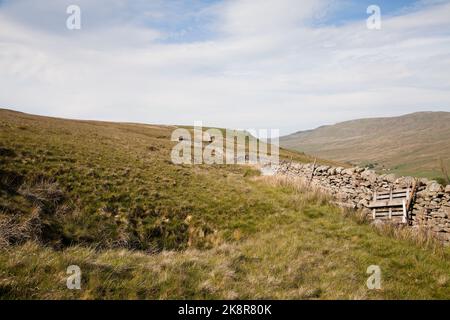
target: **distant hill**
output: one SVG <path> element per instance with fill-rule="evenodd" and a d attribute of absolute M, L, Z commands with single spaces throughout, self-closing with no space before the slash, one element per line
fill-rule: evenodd
<path fill-rule="evenodd" d="M 396 117 L 359 119 L 321 127 L 313 130 L 301 131 L 281 138 L 279 143 L 282 147 L 303 152 L 332 160 L 342 161 L 358 165 L 371 166 L 380 171 L 388 170 L 401 175 L 413 175 L 434 178 L 443 176 L 440 167 L 440 159 L 443 159 L 444 165 L 450 166 L 450 112 L 419 112 Z"/>

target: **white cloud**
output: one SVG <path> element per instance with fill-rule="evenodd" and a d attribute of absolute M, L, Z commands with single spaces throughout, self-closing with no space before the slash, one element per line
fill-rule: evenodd
<path fill-rule="evenodd" d="M 321 0 L 305 0 L 300 3 L 296 0 L 261 1 L 249 0 L 229 0 L 214 7 L 218 17 L 218 28 L 227 34 L 239 37 L 279 33 L 284 33 L 290 29 L 295 28 L 304 23 L 311 20 L 318 15 L 324 8 L 325 1 Z"/>
<path fill-rule="evenodd" d="M 178 19 L 187 8 L 172 5 L 168 13 L 160 1 L 142 11 L 144 18 L 133 16 L 125 2 L 115 0 L 105 11 L 106 2 L 82 2 L 83 28 L 78 33 L 65 30 L 65 10 L 59 12 L 48 1 L 49 23 L 41 28 L 31 10 L 26 11 L 23 2 L 12 3 L 0 10 L 0 105 L 34 113 L 68 117 L 175 124 L 192 124 L 194 120 L 202 120 L 205 125 L 244 128 L 280 128 L 283 133 L 356 117 L 399 114 L 426 109 L 450 110 L 450 4 L 445 3 L 383 20 L 382 31 L 366 30 L 364 19 L 341 26 L 312 26 L 311 21 L 329 6 L 329 2 L 281 0 L 253 1 L 227 1 L 197 12 L 186 13 L 198 19 L 208 17 L 213 22 L 204 26 L 212 34 L 208 39 L 186 42 L 166 42 L 167 30 L 144 24 L 145 17 Z M 96 17 L 97 12 L 102 12 L 92 27 L 88 17 Z M 121 8 L 125 11 L 117 17 L 114 13 Z"/>

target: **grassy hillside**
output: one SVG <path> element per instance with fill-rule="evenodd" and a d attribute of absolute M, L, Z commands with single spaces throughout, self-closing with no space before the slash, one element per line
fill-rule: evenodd
<path fill-rule="evenodd" d="M 55 247 L 62 247 L 72 244 L 94 244 L 103 248 L 124 247 L 143 250 L 182 249 L 189 245 L 208 246 L 222 238 L 228 239 L 236 229 L 252 230 L 257 216 L 273 213 L 273 208 L 253 196 L 242 182 L 242 177 L 255 175 L 258 171 L 247 166 L 224 165 L 218 166 L 192 165 L 173 165 L 169 154 L 176 143 L 170 141 L 170 134 L 177 127 L 66 120 L 34 116 L 1 109 L 0 134 L 0 159 L 2 166 L 0 170 L 1 192 L 0 213 L 16 215 L 17 225 L 31 223 L 36 217 L 42 221 L 41 239 Z M 312 161 L 307 156 L 282 150 L 282 157 L 292 157 L 298 161 Z M 12 239 L 13 243 L 23 239 Z"/>
<path fill-rule="evenodd" d="M 396 236 L 387 235 L 332 206 L 326 197 L 296 184 L 271 177 L 260 177 L 258 171 L 248 166 L 226 165 L 174 165 L 170 160 L 170 151 L 174 143 L 169 141 L 170 134 L 175 127 L 68 120 L 39 117 L 0 109 L 0 299 L 36 298 L 52 299 L 63 298 L 320 298 L 450 298 L 450 251 L 433 244 L 426 246 L 396 231 Z M 382 290 L 368 290 L 366 286 L 366 268 L 374 263 L 381 266 L 383 274 Z M 81 291 L 66 289 L 66 267 L 74 264 L 80 266 L 83 275 Z M 282 156 L 301 161 L 312 161 L 305 155 L 282 151 Z"/>
<path fill-rule="evenodd" d="M 439 177 L 443 178 L 439 162 L 440 158 L 450 170 L 450 112 L 420 112 L 399 117 L 364 119 L 348 121 L 307 131 L 299 132 L 281 138 L 280 143 L 284 148 L 299 150 L 325 158 L 360 165 L 373 165 L 377 170 L 389 169 L 393 172 L 402 175 L 413 175 L 431 178 Z"/>

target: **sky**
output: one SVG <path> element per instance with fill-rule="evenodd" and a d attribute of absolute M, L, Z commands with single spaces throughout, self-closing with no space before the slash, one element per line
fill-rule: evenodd
<path fill-rule="evenodd" d="M 398 115 L 425 110 L 450 111 L 450 0 L 369 0 L 193 0 L 187 1 L 153 0 L 0 0 L 0 107 L 36 114 L 79 119 L 90 119 L 159 124 L 176 124 L 193 125 L 195 121 L 202 121 L 205 126 L 244 129 L 258 128 L 277 129 L 283 134 L 357 118 Z M 81 30 L 69 30 L 65 24 L 70 15 L 65 11 L 69 5 L 77 5 L 81 10 Z M 368 29 L 366 21 L 371 14 L 366 12 L 369 5 L 377 5 L 381 11 L 381 29 Z"/>

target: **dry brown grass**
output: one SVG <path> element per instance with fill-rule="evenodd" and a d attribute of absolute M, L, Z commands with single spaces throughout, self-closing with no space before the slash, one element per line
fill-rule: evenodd
<path fill-rule="evenodd" d="M 307 179 L 299 176 L 281 175 L 275 175 L 271 176 L 262 176 L 255 178 L 260 180 L 273 187 L 279 187 L 288 188 L 297 193 L 316 193 L 321 195 L 326 196 L 326 194 L 323 190 L 316 186 L 309 183 Z"/>
<path fill-rule="evenodd" d="M 441 157 L 439 160 L 440 169 L 442 173 L 442 175 L 446 183 L 446 184 L 450 184 L 450 177 L 448 173 L 447 166 L 445 164 L 443 159 Z"/>
<path fill-rule="evenodd" d="M 40 236 L 42 231 L 42 222 L 40 216 L 40 208 L 34 208 L 29 216 L 25 217 L 21 217 L 17 215 L 13 215 L 2 213 L 0 213 L 0 246 L 5 247 L 14 244 L 20 244 L 30 240 L 35 241 L 39 241 Z"/>
<path fill-rule="evenodd" d="M 47 205 L 55 206 L 63 200 L 65 194 L 61 190 L 57 182 L 43 178 L 37 178 L 33 180 L 22 184 L 18 191 L 18 193 L 22 195 L 26 198 L 33 202 L 35 206 L 42 208 Z"/>
<path fill-rule="evenodd" d="M 402 225 L 398 225 L 390 223 L 372 223 L 373 228 L 383 236 L 388 236 L 392 238 L 408 242 L 418 246 L 424 248 L 431 250 L 435 253 L 440 255 L 444 255 L 445 249 L 444 245 L 437 238 L 433 236 L 432 232 L 428 229 L 423 227 L 413 227 Z"/>

